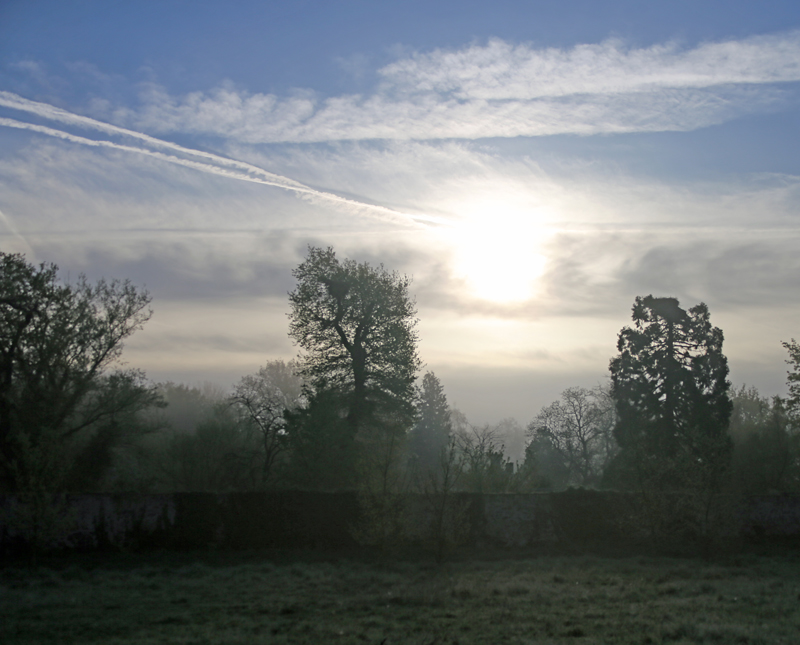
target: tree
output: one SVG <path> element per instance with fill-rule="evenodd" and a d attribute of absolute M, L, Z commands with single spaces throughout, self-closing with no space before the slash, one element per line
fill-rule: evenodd
<path fill-rule="evenodd" d="M 463 456 L 464 471 L 462 480 L 465 489 L 471 492 L 484 493 L 491 493 L 508 492 L 514 483 L 514 464 L 505 458 L 503 444 L 499 442 L 495 431 L 487 425 L 481 428 L 470 427 L 469 431 L 461 431 L 457 437 L 457 444 Z"/>
<path fill-rule="evenodd" d="M 770 399 L 761 396 L 753 386 L 749 388 L 743 385 L 732 395 L 733 409 L 729 431 L 734 444 L 732 464 L 733 482 L 737 489 L 748 494 L 762 494 L 774 492 L 796 492 L 800 483 L 800 436 L 792 430 L 784 400 L 777 396 Z"/>
<path fill-rule="evenodd" d="M 416 467 L 422 472 L 439 470 L 440 462 L 440 453 L 447 445 L 453 430 L 451 419 L 451 413 L 443 387 L 440 381 L 433 372 L 427 372 L 423 378 L 421 387 L 417 388 L 417 422 L 411 432 L 409 440 L 409 449 Z"/>
<path fill-rule="evenodd" d="M 172 432 L 164 436 L 156 456 L 163 489 L 170 492 L 191 492 L 206 491 L 210 492 L 255 490 L 260 487 L 263 466 L 258 437 L 245 426 L 228 402 L 224 401 L 207 406 L 202 417 L 191 432 Z"/>
<path fill-rule="evenodd" d="M 297 374 L 297 365 L 292 361 L 286 363 L 280 360 L 269 362 L 255 374 L 243 377 L 235 388 L 230 400 L 239 410 L 243 418 L 255 428 L 260 436 L 263 453 L 262 484 L 266 484 L 272 478 L 276 460 L 288 447 L 285 412 L 299 406 L 302 399 L 302 381 Z"/>
<path fill-rule="evenodd" d="M 633 309 L 634 328 L 624 327 L 618 337 L 619 355 L 610 362 L 612 392 L 618 416 L 614 434 L 625 458 L 635 457 L 634 461 L 652 471 L 654 460 L 663 464 L 684 458 L 699 465 L 709 475 L 725 467 L 730 455 L 730 442 L 727 432 L 732 406 L 728 393 L 729 388 L 727 359 L 722 352 L 723 332 L 711 326 L 708 308 L 702 303 L 686 311 L 680 308 L 677 298 L 637 297 Z"/>
<path fill-rule="evenodd" d="M 289 480 L 294 487 L 312 490 L 345 490 L 354 488 L 357 483 L 358 465 L 358 451 L 355 436 L 347 419 L 347 409 L 342 397 L 337 391 L 324 387 L 319 387 L 315 390 L 307 389 L 305 406 L 286 412 L 288 442 L 290 447 Z"/>
<path fill-rule="evenodd" d="M 602 391 L 573 387 L 562 392 L 561 399 L 543 408 L 534 420 L 528 425 L 528 436 L 532 439 L 538 437 L 549 442 L 568 471 L 570 482 L 582 486 L 596 483 L 609 459 L 613 456 L 613 414 Z"/>
<path fill-rule="evenodd" d="M 336 393 L 345 403 L 347 423 L 353 435 L 383 416 L 410 424 L 414 418 L 414 380 L 421 363 L 417 353 L 416 307 L 408 292 L 409 278 L 387 271 L 382 265 L 375 267 L 350 260 L 338 261 L 332 248 L 309 247 L 308 257 L 293 271 L 298 286 L 290 294 L 290 335 L 305 352 L 300 365 L 300 372 L 317 391 L 328 390 Z"/>
<path fill-rule="evenodd" d="M 721 329 L 711 326 L 707 305 L 701 303 L 685 312 L 676 298 L 637 297 L 633 309 L 634 328 L 622 328 L 618 340 L 619 355 L 610 362 L 613 396 L 618 417 L 614 433 L 621 451 L 607 470 L 607 484 L 638 487 L 643 499 L 643 520 L 654 538 L 691 536 L 707 547 L 733 517 L 721 496 L 731 462 L 732 442 L 727 432 L 732 408 L 729 392 L 727 359 L 722 352 L 723 336 Z"/>
<path fill-rule="evenodd" d="M 519 472 L 520 476 L 526 480 L 527 488 L 534 489 L 562 490 L 568 487 L 571 479 L 571 474 L 561 454 L 557 452 L 552 443 L 546 436 L 535 433 L 526 447 L 524 461 L 520 467 Z"/>
<path fill-rule="evenodd" d="M 792 367 L 787 373 L 787 383 L 789 391 L 789 395 L 786 401 L 787 410 L 795 425 L 800 424 L 800 345 L 793 337 L 790 342 L 783 342 L 782 344 L 789 354 L 789 359 L 785 362 Z"/>
<path fill-rule="evenodd" d="M 158 403 L 158 396 L 137 371 L 104 373 L 119 359 L 125 339 L 143 326 L 150 316 L 150 296 L 127 282 L 101 280 L 93 286 L 82 275 L 74 285 L 58 281 L 56 266 L 52 264 L 30 265 L 22 255 L 0 253 L 0 457 L 0 487 L 15 491 L 44 485 L 49 488 L 62 487 L 69 466 L 65 460 L 82 440 L 96 450 L 103 444 L 97 434 L 106 430 L 106 447 L 114 441 L 121 415 Z"/>

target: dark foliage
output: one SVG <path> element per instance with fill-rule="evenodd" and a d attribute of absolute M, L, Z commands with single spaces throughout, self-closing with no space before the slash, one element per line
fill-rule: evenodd
<path fill-rule="evenodd" d="M 409 427 L 414 418 L 414 381 L 421 362 L 417 354 L 416 313 L 415 305 L 408 292 L 410 279 L 388 271 L 382 266 L 375 267 L 350 260 L 338 261 L 332 248 L 324 249 L 309 247 L 308 256 L 293 272 L 298 286 L 290 295 L 290 336 L 305 352 L 299 370 L 314 388 L 338 392 L 346 406 L 346 419 L 354 435 L 377 416 L 391 416 L 396 419 L 405 418 Z"/>
<path fill-rule="evenodd" d="M 633 309 L 634 326 L 623 328 L 618 339 L 619 355 L 611 361 L 612 395 L 615 401 L 618 418 L 614 433 L 621 449 L 619 463 L 615 464 L 617 475 L 641 485 L 646 479 L 649 485 L 672 487 L 689 486 L 697 473 L 709 485 L 717 485 L 730 460 L 731 444 L 727 432 L 732 406 L 728 393 L 729 388 L 727 359 L 722 352 L 723 335 L 721 330 L 711 325 L 707 306 L 702 303 L 686 311 L 680 308 L 676 298 L 637 297 Z"/>
<path fill-rule="evenodd" d="M 316 391 L 308 393 L 307 403 L 304 407 L 286 412 L 288 442 L 291 452 L 288 480 L 289 484 L 295 487 L 308 490 L 350 490 L 356 485 L 358 453 L 355 433 L 348 419 L 343 396 L 336 390 L 319 387 Z"/>
<path fill-rule="evenodd" d="M 733 392 L 733 412 L 730 425 L 730 434 L 734 444 L 732 471 L 733 482 L 738 490 L 747 494 L 787 493 L 800 491 L 800 437 L 794 429 L 783 399 L 775 397 L 771 400 L 761 396 L 755 388 L 742 387 Z"/>
<path fill-rule="evenodd" d="M 96 482 L 111 462 L 110 451 L 121 438 L 135 429 L 129 422 L 131 413 L 159 403 L 156 392 L 145 384 L 143 375 L 135 371 L 104 374 L 120 357 L 124 341 L 150 318 L 150 296 L 127 282 L 100 282 L 91 286 L 82 275 L 75 284 L 63 284 L 57 279 L 57 266 L 44 264 L 37 267 L 27 263 L 23 256 L 0 253 L 0 456 L 0 487 L 8 490 L 59 489 L 66 485 L 73 457 L 76 464 L 92 462 L 94 471 L 86 483 Z M 82 483 L 73 476 L 76 470 L 72 467 L 72 483 Z"/>
<path fill-rule="evenodd" d="M 423 376 L 422 385 L 417 390 L 417 407 L 418 413 L 417 422 L 410 433 L 409 442 L 409 448 L 414 466 L 418 469 L 421 475 L 438 471 L 440 464 L 441 453 L 446 447 L 453 431 L 451 419 L 451 413 L 443 387 L 440 381 L 433 372 L 428 372 Z"/>

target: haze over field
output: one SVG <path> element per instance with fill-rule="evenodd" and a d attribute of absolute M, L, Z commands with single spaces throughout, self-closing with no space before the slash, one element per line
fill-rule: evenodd
<path fill-rule="evenodd" d="M 0 5 L 0 249 L 59 264 L 66 276 L 128 278 L 152 292 L 155 315 L 127 344 L 125 359 L 153 379 L 230 384 L 269 361 L 297 354 L 287 336 L 288 291 L 309 244 L 335 247 L 338 257 L 373 262 L 412 276 L 420 317 L 421 358 L 442 380 L 450 402 L 477 424 L 513 416 L 525 423 L 568 386 L 592 386 L 606 379 L 618 334 L 637 295 L 676 296 L 685 308 L 706 301 L 713 324 L 724 329 L 733 383 L 749 383 L 768 395 L 785 392 L 784 340 L 800 336 L 800 156 L 800 7 L 794 2 L 677 2 L 646 6 L 636 2 L 439 3 L 273 2 L 69 3 L 7 0 Z"/>

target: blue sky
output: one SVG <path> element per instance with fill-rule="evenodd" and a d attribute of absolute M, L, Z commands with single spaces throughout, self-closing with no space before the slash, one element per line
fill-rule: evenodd
<path fill-rule="evenodd" d="M 635 295 L 675 295 L 687 307 L 704 300 L 724 333 L 734 383 L 756 384 L 764 394 L 782 393 L 786 370 L 780 341 L 799 336 L 800 242 L 800 8 L 796 2 L 413 2 L 387 4 L 371 2 L 5 2 L 0 7 L 0 248 L 59 264 L 65 274 L 129 278 L 151 290 L 155 316 L 127 345 L 126 359 L 156 379 L 231 383 L 266 361 L 296 354 L 286 336 L 287 292 L 307 244 L 332 245 L 341 256 L 378 263 L 412 276 L 419 309 L 422 359 L 441 377 L 451 401 L 477 423 L 513 416 L 524 424 L 568 386 L 601 383 Z"/>

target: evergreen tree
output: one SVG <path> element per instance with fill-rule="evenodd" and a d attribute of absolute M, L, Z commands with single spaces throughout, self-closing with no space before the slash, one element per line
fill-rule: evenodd
<path fill-rule="evenodd" d="M 414 464 L 423 472 L 436 470 L 440 462 L 440 453 L 447 445 L 453 430 L 451 420 L 451 413 L 442 384 L 433 372 L 427 372 L 423 377 L 422 386 L 417 389 L 417 422 L 410 434 L 410 443 L 409 448 Z"/>
<path fill-rule="evenodd" d="M 702 303 L 685 312 L 676 298 L 637 297 L 633 309 L 634 328 L 623 328 L 618 339 L 619 355 L 611 361 L 612 392 L 618 415 L 614 433 L 621 450 L 616 468 L 618 475 L 623 470 L 640 483 L 647 481 L 660 487 L 698 485 L 698 475 L 705 485 L 717 486 L 730 460 L 731 442 L 727 432 L 732 406 L 728 393 L 729 389 L 727 360 L 722 351 L 723 335 L 721 329 L 711 326 L 708 308 Z"/>

